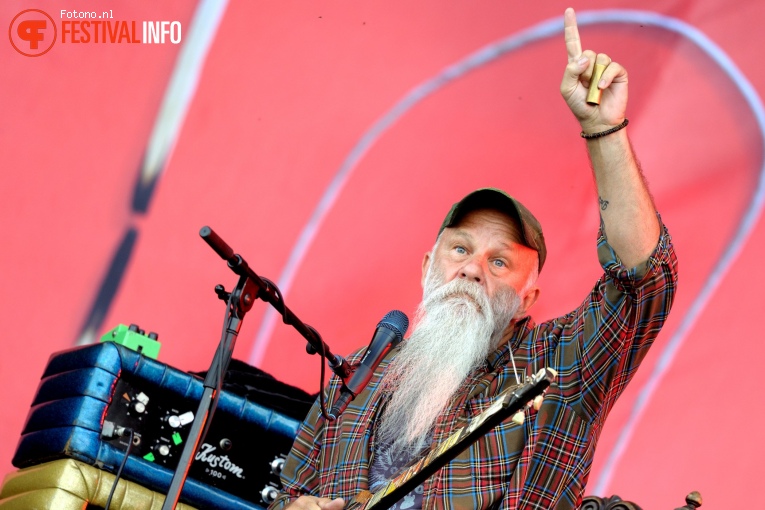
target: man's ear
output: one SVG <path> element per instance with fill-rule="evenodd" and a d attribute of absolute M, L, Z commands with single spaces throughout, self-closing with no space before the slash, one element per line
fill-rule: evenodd
<path fill-rule="evenodd" d="M 424 256 L 422 266 L 421 285 L 424 290 L 426 277 L 430 265 L 431 257 L 431 252 L 426 252 Z"/>
<path fill-rule="evenodd" d="M 528 315 L 528 311 L 534 304 L 537 300 L 541 292 L 541 290 L 535 285 L 529 289 L 521 299 L 521 305 L 516 313 L 513 318 L 516 320 L 519 320 Z"/>

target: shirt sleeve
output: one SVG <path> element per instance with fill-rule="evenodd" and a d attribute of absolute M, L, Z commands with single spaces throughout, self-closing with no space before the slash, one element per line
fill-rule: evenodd
<path fill-rule="evenodd" d="M 320 404 L 317 399 L 298 431 L 296 438 L 282 472 L 281 477 L 283 488 L 276 500 L 269 506 L 269 510 L 282 508 L 300 496 L 307 494 L 316 495 L 318 484 L 318 457 L 321 441 L 321 428 L 319 422 L 324 422 L 321 418 Z"/>
<path fill-rule="evenodd" d="M 561 361 L 569 370 L 570 379 L 565 391 L 575 409 L 589 421 L 603 421 L 605 417 L 634 374 L 667 318 L 676 292 L 677 278 L 677 262 L 670 235 L 661 222 L 661 234 L 654 250 L 645 262 L 633 268 L 625 267 L 605 237 L 602 225 L 599 232 L 597 253 L 604 273 L 580 307 L 568 316 L 561 342 Z"/>
<path fill-rule="evenodd" d="M 295 440 L 283 467 L 281 475 L 282 490 L 276 500 L 269 505 L 269 510 L 273 510 L 282 508 L 304 494 L 322 498 L 322 489 L 326 489 L 326 466 L 321 465 L 326 462 L 326 452 L 322 451 L 325 440 L 333 434 L 332 429 L 337 427 L 337 422 L 329 425 L 322 414 L 320 401 L 318 396 L 298 431 Z M 328 409 L 341 388 L 341 382 L 339 376 L 333 375 L 324 391 L 326 396 L 325 403 Z M 354 369 L 359 362 L 364 350 L 360 349 L 348 356 L 347 361 Z M 321 486 L 322 467 L 325 471 L 325 487 Z"/>

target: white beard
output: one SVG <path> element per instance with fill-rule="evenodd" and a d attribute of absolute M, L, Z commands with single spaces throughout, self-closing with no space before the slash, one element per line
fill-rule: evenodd
<path fill-rule="evenodd" d="M 490 353 L 498 347 L 504 331 L 520 306 L 520 298 L 513 289 L 501 290 L 491 302 L 479 284 L 458 278 L 443 284 L 444 277 L 431 265 L 426 276 L 422 302 L 418 308 L 412 333 L 388 368 L 383 380 L 384 389 L 393 392 L 378 425 L 378 445 L 389 444 L 393 457 L 403 452 L 413 455 L 426 446 L 434 423 L 468 375 L 481 365 Z"/>

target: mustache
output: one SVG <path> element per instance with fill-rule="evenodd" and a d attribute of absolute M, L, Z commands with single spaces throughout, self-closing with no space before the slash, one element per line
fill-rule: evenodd
<path fill-rule="evenodd" d="M 491 309 L 491 303 L 487 295 L 479 284 L 458 278 L 430 290 L 425 300 L 424 304 L 430 304 L 446 300 L 453 297 L 468 297 L 474 302 L 480 312 L 484 314 Z"/>

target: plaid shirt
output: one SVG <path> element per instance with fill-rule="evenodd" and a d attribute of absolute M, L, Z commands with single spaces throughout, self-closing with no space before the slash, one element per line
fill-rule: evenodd
<path fill-rule="evenodd" d="M 598 255 L 605 272 L 582 304 L 570 314 L 536 325 L 529 317 L 519 322 L 511 339 L 490 356 L 482 368 L 469 376 L 435 424 L 432 444 L 438 444 L 488 406 L 496 395 L 516 383 L 509 356 L 512 348 L 518 369 L 529 375 L 546 366 L 559 372 L 539 411 L 527 410 L 525 423 L 519 426 L 508 420 L 493 429 L 424 483 L 423 508 L 575 509 L 581 503 L 597 441 L 609 411 L 633 375 L 667 317 L 676 291 L 677 263 L 669 236 L 664 225 L 656 248 L 645 264 L 629 270 L 622 265 L 600 230 L 598 241 Z M 300 429 L 282 473 L 284 491 L 270 507 L 276 510 L 302 494 L 350 500 L 362 489 L 368 489 L 368 475 L 374 444 L 374 422 L 387 396 L 379 390 L 381 377 L 395 349 L 378 369 L 367 388 L 355 398 L 342 416 L 334 424 L 321 418 L 317 401 Z M 328 403 L 337 399 L 341 381 L 335 376 L 328 387 Z M 358 363 L 361 352 L 350 359 Z"/>

